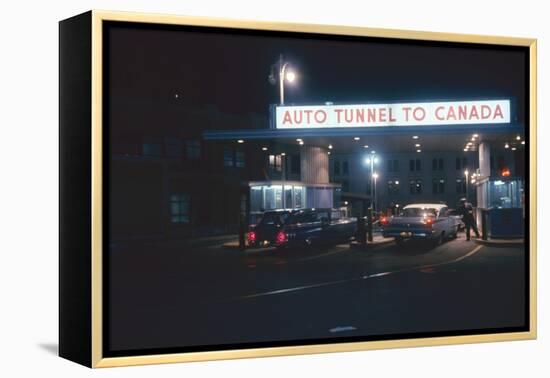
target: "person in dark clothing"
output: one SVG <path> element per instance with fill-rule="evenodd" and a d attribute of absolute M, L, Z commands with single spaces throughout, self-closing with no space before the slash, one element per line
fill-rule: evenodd
<path fill-rule="evenodd" d="M 467 202 L 465 198 L 460 200 L 460 205 L 457 210 L 458 214 L 462 215 L 462 222 L 464 223 L 466 231 L 466 237 L 469 242 L 470 238 L 470 231 L 472 228 L 477 238 L 480 238 L 480 234 L 479 234 L 473 213 L 473 208 L 471 203 Z"/>

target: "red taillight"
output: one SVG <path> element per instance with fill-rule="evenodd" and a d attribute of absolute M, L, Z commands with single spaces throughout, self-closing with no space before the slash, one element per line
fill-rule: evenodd
<path fill-rule="evenodd" d="M 276 236 L 276 243 L 279 244 L 285 244 L 283 243 L 287 242 L 287 238 L 286 234 L 282 231 L 279 231 Z"/>
<path fill-rule="evenodd" d="M 427 218 L 425 221 L 426 224 L 430 226 L 433 224 L 433 219 L 431 218 Z"/>
<path fill-rule="evenodd" d="M 385 226 L 386 225 L 389 223 L 389 219 L 386 217 L 382 217 L 380 221 L 381 224 Z"/>
<path fill-rule="evenodd" d="M 252 243 L 256 241 L 256 233 L 254 231 L 250 231 L 249 233 L 248 231 L 247 238 L 249 243 Z"/>

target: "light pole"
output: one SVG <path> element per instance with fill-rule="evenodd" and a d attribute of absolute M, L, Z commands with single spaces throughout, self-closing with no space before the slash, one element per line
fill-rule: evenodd
<path fill-rule="evenodd" d="M 378 157 L 375 155 L 371 155 L 373 156 L 369 157 L 365 160 L 366 164 L 370 165 L 371 180 L 370 184 L 371 190 L 371 199 L 373 199 L 374 189 L 374 185 L 375 179 L 374 174 L 375 174 L 374 170 L 374 166 L 378 161 Z M 371 205 L 372 208 L 375 205 Z"/>
<path fill-rule="evenodd" d="M 269 76 L 269 82 L 274 85 L 276 84 L 277 80 L 275 76 L 274 69 L 277 65 L 277 72 L 279 84 L 280 94 L 280 105 L 284 105 L 284 79 L 291 83 L 296 79 L 296 74 L 292 71 L 287 71 L 288 66 L 290 62 L 285 62 L 282 55 L 280 53 L 279 62 L 274 64 L 271 68 L 271 72 Z"/>
<path fill-rule="evenodd" d="M 469 190 L 468 185 L 468 176 L 469 172 L 467 168 L 464 172 L 465 177 L 466 189 L 466 202 L 468 202 L 468 194 Z"/>
<path fill-rule="evenodd" d="M 372 175 L 372 176 L 374 180 L 374 199 L 373 208 L 376 212 L 377 208 L 377 183 L 378 173 L 376 172 L 375 171 Z"/>

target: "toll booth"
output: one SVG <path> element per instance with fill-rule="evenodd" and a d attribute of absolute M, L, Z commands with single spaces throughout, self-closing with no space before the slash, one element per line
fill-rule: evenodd
<path fill-rule="evenodd" d="M 304 208 L 334 208 L 335 189 L 341 188 L 339 184 L 334 184 L 328 183 L 320 184 L 306 183 L 298 181 L 263 181 L 261 182 L 249 182 L 250 194 L 250 211 L 249 224 L 256 224 L 265 211 L 276 210 L 292 210 Z"/>
<path fill-rule="evenodd" d="M 502 177 L 493 177 L 480 183 L 477 189 L 478 193 L 478 200 L 481 206 L 478 215 L 478 224 L 485 223 L 488 238 L 522 238 L 524 235 L 524 218 L 525 216 L 523 202 L 523 180 L 520 178 Z"/>

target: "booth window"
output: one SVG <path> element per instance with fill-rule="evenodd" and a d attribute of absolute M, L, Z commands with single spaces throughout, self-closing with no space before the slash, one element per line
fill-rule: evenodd
<path fill-rule="evenodd" d="M 422 180 L 418 179 L 416 180 L 410 180 L 409 182 L 409 186 L 410 194 L 421 194 L 422 192 Z"/>
<path fill-rule="evenodd" d="M 171 223 L 185 224 L 189 223 L 190 218 L 189 213 L 190 202 L 190 198 L 189 194 L 185 193 L 181 193 L 177 194 L 172 194 L 170 198 Z"/>
<path fill-rule="evenodd" d="M 186 140 L 185 145 L 186 151 L 186 155 L 187 159 L 192 160 L 197 160 L 201 158 L 201 142 L 198 140 Z"/>
<path fill-rule="evenodd" d="M 445 192 L 445 180 L 443 179 L 433 179 L 433 194 L 444 194 Z"/>

